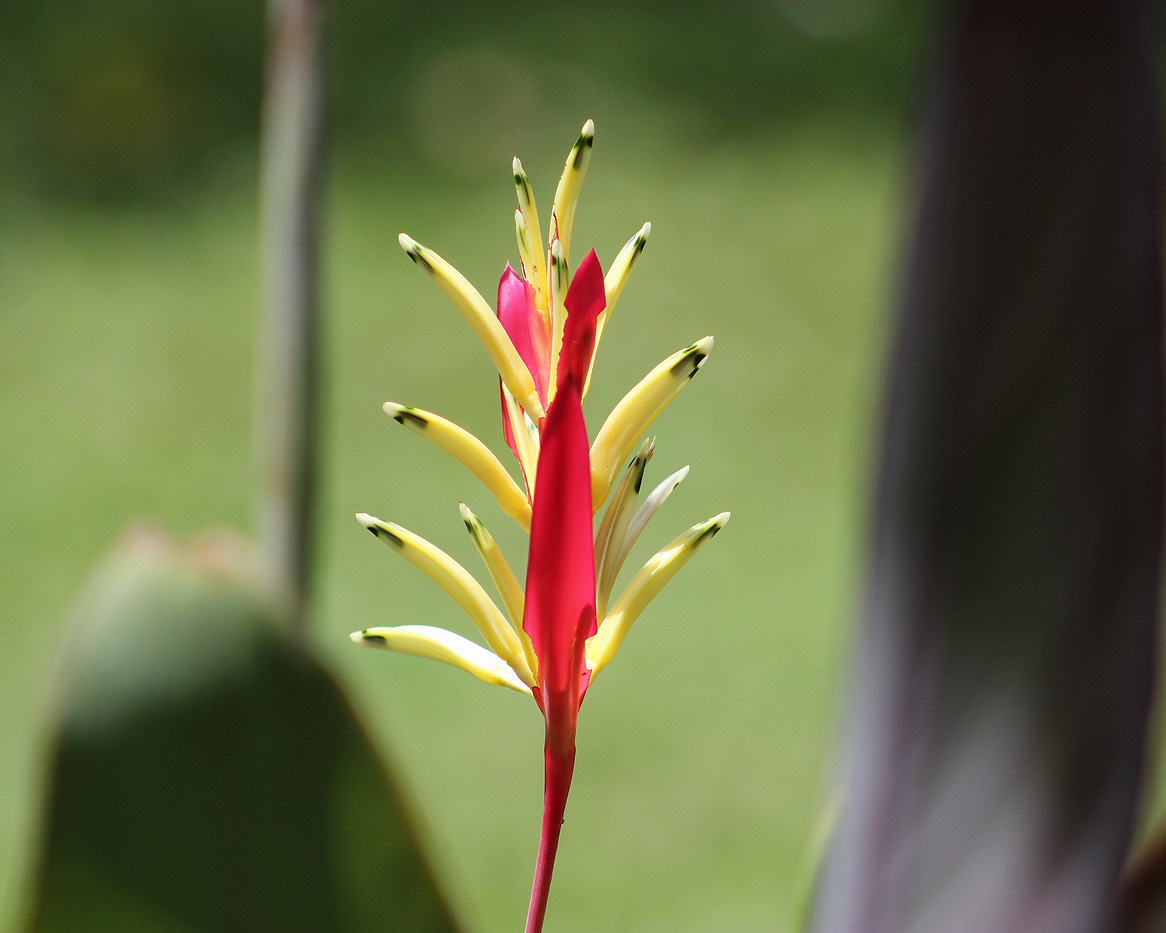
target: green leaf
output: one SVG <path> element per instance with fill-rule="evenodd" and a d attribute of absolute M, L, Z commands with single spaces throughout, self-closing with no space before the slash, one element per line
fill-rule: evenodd
<path fill-rule="evenodd" d="M 54 933 L 108 930 L 174 931 L 451 931 L 458 928 L 429 870 L 405 806 L 339 686 L 317 658 L 289 635 L 273 600 L 240 572 L 240 554 L 221 539 L 185 551 L 154 537 L 138 538 L 101 569 L 81 605 L 63 675 L 62 706 L 50 762 L 43 843 L 32 901 L 30 929 Z"/>

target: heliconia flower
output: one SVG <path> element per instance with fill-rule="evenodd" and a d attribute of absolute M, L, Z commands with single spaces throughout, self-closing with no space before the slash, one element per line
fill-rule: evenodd
<path fill-rule="evenodd" d="M 481 338 L 499 373 L 504 439 L 518 460 L 523 482 L 520 486 L 488 446 L 459 426 L 431 412 L 387 401 L 383 408 L 394 420 L 427 438 L 462 462 L 530 536 L 524 589 L 487 528 L 464 503 L 461 515 L 503 603 L 501 610 L 474 577 L 439 548 L 399 526 L 361 513 L 357 519 L 445 590 L 475 624 L 487 647 L 443 629 L 419 624 L 369 628 L 351 635 L 359 643 L 439 660 L 532 697 L 545 717 L 545 789 L 543 822 L 526 932 L 541 931 L 574 762 L 577 713 L 589 687 L 646 606 L 689 558 L 729 520 L 728 511 L 691 527 L 648 560 L 613 602 L 611 596 L 619 571 L 648 521 L 688 472 L 683 467 L 643 496 L 643 477 L 656 443 L 644 434 L 659 414 L 701 368 L 714 342 L 708 336 L 665 359 L 622 398 L 590 443 L 582 409 L 599 343 L 629 274 L 652 229 L 647 223 L 623 246 L 605 275 L 592 249 L 569 276 L 569 253 L 576 201 L 593 145 L 594 125 L 588 120 L 568 157 L 556 191 L 544 249 L 533 192 L 517 157 L 513 166 L 519 206 L 514 216 L 521 273 L 507 264 L 499 282 L 496 312 L 453 266 L 403 233 L 399 241 L 409 257 L 432 276 Z M 596 531 L 594 516 L 608 503 Z"/>

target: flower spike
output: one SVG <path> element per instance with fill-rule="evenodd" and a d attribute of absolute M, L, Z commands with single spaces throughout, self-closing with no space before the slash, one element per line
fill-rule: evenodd
<path fill-rule="evenodd" d="M 358 521 L 437 583 L 472 620 L 487 647 L 443 629 L 420 624 L 369 628 L 351 635 L 356 643 L 443 661 L 484 680 L 531 696 L 544 719 L 544 794 L 542 826 L 525 931 L 541 933 L 574 766 L 576 727 L 581 704 L 596 674 L 609 662 L 637 617 L 702 543 L 715 535 L 730 517 L 727 511 L 689 529 L 648 560 L 608 609 L 619 573 L 646 525 L 689 471 L 685 466 L 642 495 L 646 468 L 656 445 L 645 431 L 703 364 L 714 342 L 710 336 L 664 360 L 622 398 L 590 442 L 582 406 L 600 342 L 613 308 L 652 229 L 647 222 L 624 244 L 605 274 L 593 249 L 572 269 L 569 265 L 576 205 L 593 146 L 594 124 L 588 119 L 571 151 L 556 189 L 544 248 L 532 187 L 519 158 L 512 165 L 518 207 L 513 217 L 520 271 L 507 264 L 500 273 L 496 309 L 445 259 L 402 234 L 399 241 L 411 259 L 429 273 L 478 334 L 498 370 L 504 441 L 518 459 L 525 485 L 524 491 L 485 443 L 463 428 L 432 413 L 390 402 L 383 407 L 392 418 L 453 455 L 485 485 L 505 512 L 529 533 L 524 588 L 481 519 L 461 503 L 461 517 L 506 609 L 504 613 L 468 571 L 433 544 L 399 526 L 361 513 Z M 595 515 L 611 497 L 595 532 Z"/>

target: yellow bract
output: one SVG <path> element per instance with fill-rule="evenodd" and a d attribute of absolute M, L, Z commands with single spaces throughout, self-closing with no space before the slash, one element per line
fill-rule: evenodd
<path fill-rule="evenodd" d="M 526 661 L 524 649 L 515 631 L 480 585 L 463 567 L 444 552 L 423 538 L 395 524 L 384 522 L 362 512 L 356 516 L 359 522 L 424 573 L 447 593 L 471 619 L 491 649 L 512 668 L 521 680 L 529 686 L 535 686 L 536 680 Z"/>
<path fill-rule="evenodd" d="M 694 526 L 675 539 L 650 559 L 628 585 L 599 627 L 595 635 L 588 639 L 586 650 L 587 663 L 594 677 L 613 657 L 627 632 L 643 610 L 662 588 L 691 557 L 702 543 L 716 534 L 728 521 L 731 513 L 723 512 L 709 520 Z"/>
<path fill-rule="evenodd" d="M 521 693 L 532 695 L 531 688 L 517 678 L 513 670 L 498 656 L 463 637 L 439 628 L 422 625 L 406 625 L 393 627 L 377 627 L 350 634 L 350 638 L 357 643 L 441 661 L 461 669 L 490 684 L 506 686 Z"/>
<path fill-rule="evenodd" d="M 597 511 L 606 499 L 621 465 L 635 444 L 655 419 L 703 365 L 713 345 L 714 338 L 709 336 L 663 360 L 617 404 L 596 436 L 591 448 L 591 465 L 593 506 Z"/>
<path fill-rule="evenodd" d="M 381 407 L 395 421 L 430 441 L 453 456 L 469 469 L 488 489 L 505 512 L 516 520 L 528 532 L 530 528 L 531 510 L 528 498 L 490 449 L 475 436 L 459 426 L 434 413 L 393 402 L 387 402 Z"/>
<path fill-rule="evenodd" d="M 532 416 L 539 420 L 545 416 L 533 378 L 498 319 L 494 311 L 468 280 L 441 256 L 402 233 L 399 237 L 400 244 L 409 257 L 428 272 L 460 311 L 483 343 L 503 381 Z"/>

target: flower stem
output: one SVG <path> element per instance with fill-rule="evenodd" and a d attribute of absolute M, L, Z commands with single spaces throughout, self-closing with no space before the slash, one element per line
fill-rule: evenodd
<path fill-rule="evenodd" d="M 548 900 L 551 881 L 561 828 L 572 776 L 575 757 L 574 736 L 565 742 L 553 742 L 549 729 L 545 751 L 545 780 L 543 820 L 530 904 L 524 933 L 541 933 Z"/>

